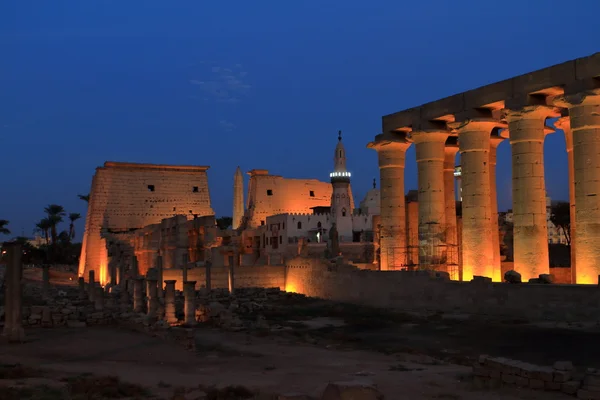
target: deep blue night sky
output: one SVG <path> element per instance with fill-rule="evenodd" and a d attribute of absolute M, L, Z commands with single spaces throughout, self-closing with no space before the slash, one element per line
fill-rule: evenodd
<path fill-rule="evenodd" d="M 237 164 L 245 171 L 259 167 L 287 177 L 313 177 L 326 181 L 332 166 L 338 128 L 343 131 L 356 200 L 360 200 L 378 175 L 376 153 L 365 146 L 381 129 L 381 116 L 506 78 L 600 51 L 600 0 L 557 1 L 551 0 L 458 1 L 440 0 L 404 1 L 310 0 L 296 1 L 116 1 L 4 0 L 0 4 L 0 219 L 8 219 L 14 235 L 31 235 L 35 223 L 43 216 L 43 207 L 51 202 L 64 205 L 69 212 L 85 213 L 87 207 L 76 195 L 88 193 L 95 168 L 107 160 L 155 163 L 210 165 L 209 178 L 213 207 L 218 215 L 231 215 L 233 175 Z M 568 199 L 566 155 L 561 131 L 546 140 L 546 178 L 549 195 L 556 199 Z M 511 206 L 510 149 L 506 141 L 499 148 L 498 192 L 501 211 Z M 406 190 L 417 188 L 416 166 L 413 146 L 407 158 Z M 81 235 L 83 221 L 76 227 Z"/>

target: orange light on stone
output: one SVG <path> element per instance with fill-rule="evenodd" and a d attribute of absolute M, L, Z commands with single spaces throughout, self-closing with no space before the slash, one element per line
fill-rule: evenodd
<path fill-rule="evenodd" d="M 298 289 L 296 285 L 294 283 L 290 282 L 286 282 L 285 285 L 285 291 L 291 293 L 298 293 Z"/>

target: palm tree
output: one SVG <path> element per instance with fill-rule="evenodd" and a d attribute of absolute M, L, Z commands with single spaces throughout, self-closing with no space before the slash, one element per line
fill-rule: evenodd
<path fill-rule="evenodd" d="M 54 246 L 57 242 L 57 225 L 62 222 L 63 222 L 63 218 L 66 214 L 63 206 L 54 204 L 50 204 L 44 210 L 48 216 L 48 220 L 50 221 L 51 225 L 51 231 L 52 243 Z"/>
<path fill-rule="evenodd" d="M 0 234 L 2 234 L 7 235 L 11 233 L 9 229 L 5 226 L 9 224 L 9 221 L 7 220 L 0 220 Z"/>
<path fill-rule="evenodd" d="M 69 237 L 72 239 L 76 238 L 75 237 L 75 231 L 74 222 L 79 219 L 81 218 L 81 214 L 77 213 L 70 213 L 69 216 L 70 223 L 69 230 Z"/>
<path fill-rule="evenodd" d="M 52 226 L 51 222 L 48 218 L 44 218 L 41 220 L 36 225 L 36 232 L 39 232 L 43 234 L 46 241 L 46 244 L 49 244 L 49 232 Z"/>
<path fill-rule="evenodd" d="M 90 196 L 89 194 L 85 195 L 80 195 L 79 193 L 78 198 L 81 200 L 85 201 L 89 203 Z"/>

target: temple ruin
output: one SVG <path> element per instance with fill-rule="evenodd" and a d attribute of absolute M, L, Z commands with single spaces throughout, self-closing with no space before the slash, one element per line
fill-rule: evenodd
<path fill-rule="evenodd" d="M 79 269 L 79 276 L 87 276 L 87 271 L 96 270 L 96 277 L 103 285 L 109 281 L 108 262 L 109 235 L 126 234 L 149 225 L 161 223 L 163 219 L 182 213 L 185 218 L 191 219 L 195 216 L 213 215 L 209 193 L 207 171 L 209 167 L 203 166 L 175 166 L 112 162 L 106 162 L 103 167 L 98 167 L 92 181 L 85 231 L 83 238 Z"/>

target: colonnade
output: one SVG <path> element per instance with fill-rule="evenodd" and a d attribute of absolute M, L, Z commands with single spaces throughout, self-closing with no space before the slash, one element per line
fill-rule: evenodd
<path fill-rule="evenodd" d="M 545 136 L 555 130 L 545 125 L 548 119 L 561 116 L 557 111 L 563 110 L 563 115 L 555 125 L 564 131 L 567 145 L 571 212 L 571 229 L 573 282 L 584 284 L 597 283 L 600 272 L 600 90 L 594 90 L 575 95 L 555 97 L 550 104 L 532 105 L 510 108 L 505 105 L 499 118 L 466 118 L 445 124 L 445 129 L 413 129 L 380 134 L 367 146 L 378 152 L 381 184 L 381 270 L 398 269 L 404 264 L 406 249 L 404 192 L 405 152 L 414 142 L 418 174 L 419 225 L 419 265 L 425 266 L 439 263 L 440 247 L 448 248 L 457 243 L 453 169 L 456 150 L 460 153 L 462 172 L 462 231 L 461 236 L 462 280 L 470 280 L 475 276 L 485 276 L 497 281 L 501 280 L 496 179 L 496 149 L 508 137 L 512 154 L 512 181 L 514 253 L 514 269 L 520 273 L 524 281 L 549 271 L 549 263 L 543 147 Z M 448 257 L 443 262 L 455 262 Z"/>

